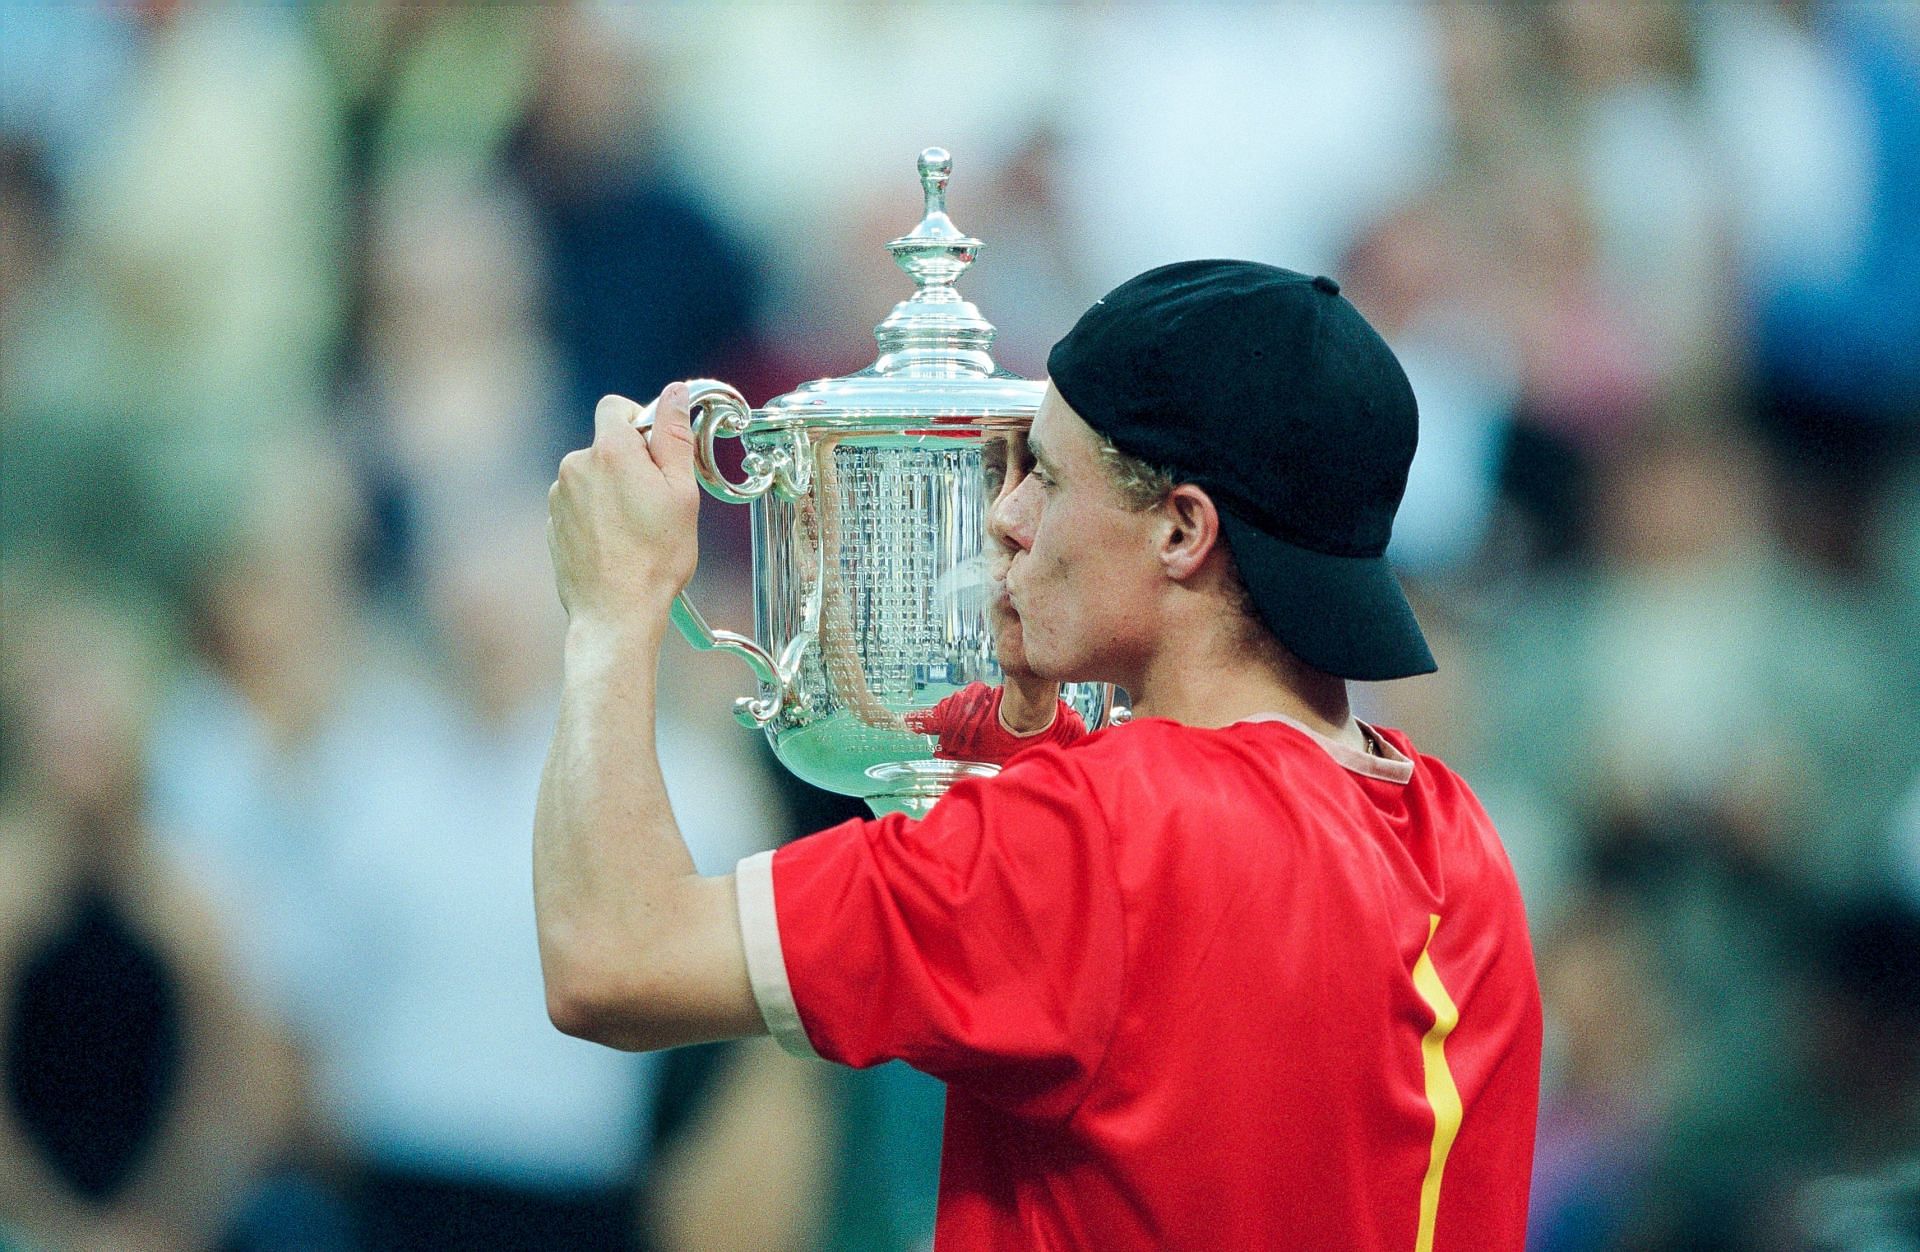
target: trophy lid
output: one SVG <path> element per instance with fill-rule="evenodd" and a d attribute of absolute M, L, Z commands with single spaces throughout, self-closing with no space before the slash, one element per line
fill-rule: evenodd
<path fill-rule="evenodd" d="M 755 415 L 758 419 L 824 425 L 887 425 L 891 418 L 909 426 L 984 419 L 1031 420 L 1045 386 L 996 367 L 989 351 L 996 329 L 954 289 L 954 282 L 973 264 L 983 244 L 954 225 L 946 210 L 946 190 L 953 166 L 947 150 L 930 146 L 919 155 L 918 167 L 925 205 L 923 218 L 910 232 L 886 244 L 899 268 L 912 278 L 917 288 L 874 329 L 880 355 L 871 365 L 853 374 L 807 383 L 771 401 Z"/>

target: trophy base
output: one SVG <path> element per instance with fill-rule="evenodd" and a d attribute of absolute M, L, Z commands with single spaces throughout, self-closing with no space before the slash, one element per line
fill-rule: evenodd
<path fill-rule="evenodd" d="M 877 817 L 899 811 L 917 817 L 924 816 L 939 798 L 960 781 L 971 778 L 991 778 L 1000 772 L 999 765 L 957 760 L 923 759 L 882 763 L 868 768 L 864 773 L 883 787 L 882 792 L 864 797 Z"/>

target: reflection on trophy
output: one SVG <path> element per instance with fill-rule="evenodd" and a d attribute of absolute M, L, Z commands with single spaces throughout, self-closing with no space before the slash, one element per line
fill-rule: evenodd
<path fill-rule="evenodd" d="M 699 379 L 689 386 L 698 475 L 711 495 L 751 506 L 756 637 L 710 628 L 684 594 L 674 603 L 674 621 L 693 647 L 730 651 L 749 663 L 760 693 L 736 701 L 736 717 L 765 730 L 781 763 L 811 784 L 867 799 L 875 811 L 923 812 L 958 780 L 995 774 L 1008 753 L 987 719 L 999 720 L 999 689 L 1010 681 L 1025 700 L 1052 700 L 1053 688 L 1027 673 L 1015 641 L 1005 656 L 998 640 L 1013 619 L 996 582 L 1000 555 L 987 534 L 987 511 L 1024 456 L 1024 439 L 1044 386 L 995 367 L 989 352 L 995 329 L 953 288 L 982 246 L 953 225 L 944 208 L 951 158 L 935 147 L 918 159 L 927 210 L 918 227 L 886 245 L 917 288 L 876 327 L 879 358 L 855 375 L 812 381 L 754 410 L 726 383 Z M 1060 691 L 1058 714 L 1097 730 L 1112 712 L 1113 691 L 1105 684 L 1070 684 Z M 741 478 L 726 478 L 714 455 L 720 437 L 742 441 Z"/>
<path fill-rule="evenodd" d="M 1000 765 L 1025 748 L 1041 743 L 1071 743 L 1086 734 L 1086 727 L 1078 713 L 1059 699 L 1059 686 L 1034 674 L 1027 663 L 1021 626 L 1003 587 L 1012 554 L 990 543 L 987 548 L 989 625 L 1002 680 L 998 687 L 976 681 L 928 709 L 908 714 L 904 720 L 912 730 L 935 736 L 935 758 Z M 1013 490 L 1031 467 L 1024 430 L 1010 429 L 987 432 L 983 451 L 990 500 Z"/>

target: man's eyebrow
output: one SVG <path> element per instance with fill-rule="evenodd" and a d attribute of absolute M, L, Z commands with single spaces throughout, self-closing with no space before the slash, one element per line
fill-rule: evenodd
<path fill-rule="evenodd" d="M 1026 448 L 1029 459 L 1035 462 L 1045 462 L 1050 466 L 1054 464 L 1051 458 L 1039 442 L 1029 435 L 1026 441 Z"/>

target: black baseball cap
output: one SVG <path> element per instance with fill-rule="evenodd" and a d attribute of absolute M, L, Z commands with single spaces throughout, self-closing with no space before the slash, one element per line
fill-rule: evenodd
<path fill-rule="evenodd" d="M 1219 509 L 1223 535 L 1264 623 L 1290 652 L 1318 670 L 1350 679 L 1381 680 L 1431 672 L 1437 668 L 1417 620 L 1384 555 L 1417 441 L 1417 407 L 1410 384 L 1392 351 L 1330 279 L 1240 260 L 1195 260 L 1158 267 L 1127 281 L 1089 309 L 1049 354 L 1050 380 L 1069 407 L 1117 448 L 1205 488 Z"/>

